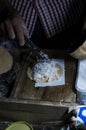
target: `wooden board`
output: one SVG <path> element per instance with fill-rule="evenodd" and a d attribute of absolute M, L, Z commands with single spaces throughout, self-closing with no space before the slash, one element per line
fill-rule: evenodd
<path fill-rule="evenodd" d="M 76 60 L 70 56 L 68 55 L 64 52 L 60 52 L 53 50 L 54 51 L 47 50 L 49 51 L 45 50 L 44 51 L 52 58 L 60 58 L 65 60 L 65 83 L 66 81 L 65 85 L 61 86 L 51 87 L 39 88 L 35 88 L 34 86 L 34 82 L 31 81 L 27 76 L 27 70 L 28 64 L 28 60 L 26 60 L 24 59 L 21 69 L 20 73 L 19 74 L 15 83 L 14 88 L 11 94 L 11 96 L 12 98 L 32 100 L 36 100 L 40 101 L 39 100 L 43 101 L 47 102 L 45 101 L 58 102 L 56 101 L 60 102 L 75 103 L 76 101 L 76 95 L 73 90 L 74 88 L 74 86 L 76 75 L 77 60 Z"/>

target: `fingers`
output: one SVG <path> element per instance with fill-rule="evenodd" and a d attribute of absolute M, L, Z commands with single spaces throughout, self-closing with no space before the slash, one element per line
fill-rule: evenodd
<path fill-rule="evenodd" d="M 23 25 L 17 26 L 15 26 L 16 35 L 17 35 L 20 45 L 23 46 L 25 43 L 25 37 L 29 38 L 29 34 L 27 30 L 27 29 L 24 24 Z"/>
<path fill-rule="evenodd" d="M 20 45 L 23 46 L 25 43 L 25 37 L 29 38 L 29 33 L 25 25 L 23 24 L 20 25 L 22 26 L 15 26 L 16 35 L 17 35 Z"/>
<path fill-rule="evenodd" d="M 10 39 L 14 39 L 15 37 L 15 33 L 13 27 L 13 26 L 10 20 L 6 20 L 5 22 L 6 30 Z"/>
<path fill-rule="evenodd" d="M 17 37 L 21 46 L 23 46 L 25 43 L 23 30 L 22 26 L 18 25 L 20 26 L 14 26 Z"/>
<path fill-rule="evenodd" d="M 24 39 L 25 36 L 29 38 L 29 34 L 27 29 L 25 25 L 24 24 L 23 20 L 19 17 L 16 17 L 12 19 L 13 20 L 8 19 L 3 23 L 1 25 L 2 30 L 4 35 L 7 33 L 10 39 L 15 39 L 13 38 L 17 37 L 20 45 L 23 46 L 25 43 L 25 37 Z"/>
<path fill-rule="evenodd" d="M 13 21 L 12 21 L 14 29 L 20 44 L 22 47 L 25 43 L 25 39 L 24 36 L 29 37 L 29 34 L 27 28 L 26 28 L 22 19 L 17 17 L 18 18 L 13 19 Z"/>
<path fill-rule="evenodd" d="M 5 35 L 5 28 L 3 23 L 1 23 L 0 26 L 0 33 L 3 35 L 1 36 Z"/>

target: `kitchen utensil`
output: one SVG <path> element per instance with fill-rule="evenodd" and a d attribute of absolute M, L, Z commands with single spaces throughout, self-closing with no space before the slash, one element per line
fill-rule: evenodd
<path fill-rule="evenodd" d="M 27 47 L 31 48 L 36 55 L 39 61 L 40 60 L 48 60 L 49 59 L 47 54 L 45 54 L 42 50 L 37 47 L 39 46 L 37 46 L 29 39 L 25 37 L 25 39 L 26 43 L 25 43 Z"/>

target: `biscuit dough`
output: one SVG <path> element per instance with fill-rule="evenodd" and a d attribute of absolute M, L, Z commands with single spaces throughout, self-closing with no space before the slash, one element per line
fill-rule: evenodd
<path fill-rule="evenodd" d="M 13 57 L 11 55 L 5 48 L 1 47 L 0 48 L 0 74 L 6 73 L 7 72 L 12 68 L 13 64 Z"/>
<path fill-rule="evenodd" d="M 33 71 L 31 71 L 31 70 L 28 66 L 27 74 L 30 79 L 35 81 L 37 83 L 42 83 L 53 82 L 57 80 L 61 77 L 63 73 L 63 71 L 62 67 L 55 61 L 52 60 L 48 62 L 40 62 L 35 65 Z"/>

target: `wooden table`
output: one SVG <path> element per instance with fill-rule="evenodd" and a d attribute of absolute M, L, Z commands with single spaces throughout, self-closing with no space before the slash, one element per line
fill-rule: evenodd
<path fill-rule="evenodd" d="M 44 50 L 44 52 L 48 53 L 49 57 L 51 58 L 55 58 L 64 59 L 65 63 L 65 85 L 53 87 L 37 88 L 34 87 L 34 83 L 27 77 L 27 72 L 28 62 L 29 60 L 27 54 L 24 57 L 20 71 L 17 78 L 13 89 L 11 94 L 9 98 L 4 99 L 0 99 L 0 116 L 2 117 L 6 117 L 8 120 L 9 118 L 11 119 L 31 121 L 33 122 L 38 121 L 45 121 L 58 120 L 67 112 L 69 107 L 72 107 L 77 105 L 76 102 L 76 97 L 75 88 L 75 83 L 77 67 L 77 60 L 76 60 L 64 52 L 61 52 L 53 50 L 52 51 L 48 50 Z"/>

